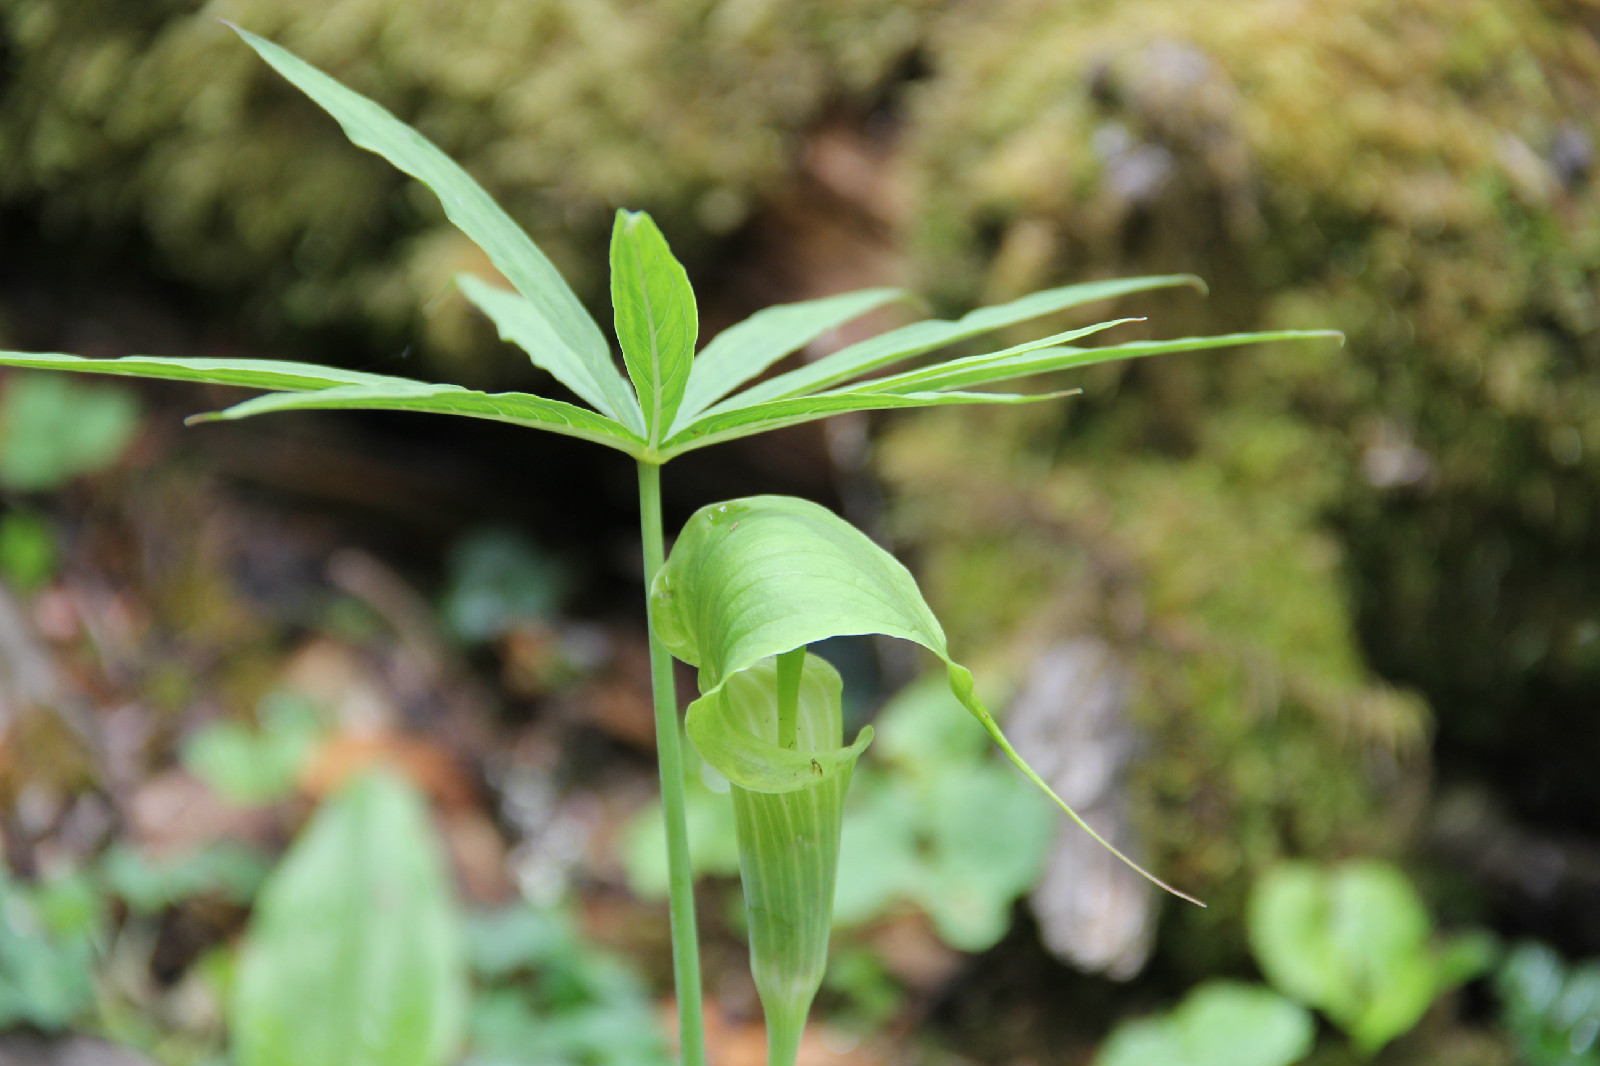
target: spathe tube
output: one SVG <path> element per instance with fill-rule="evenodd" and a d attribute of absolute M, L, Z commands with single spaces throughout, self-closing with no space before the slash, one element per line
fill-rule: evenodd
<path fill-rule="evenodd" d="M 793 1066 L 809 1009 L 825 974 L 845 799 L 854 765 L 873 735 L 866 726 L 851 746 L 842 746 L 841 678 L 831 665 L 816 656 L 806 655 L 800 673 L 794 723 L 794 749 L 780 745 L 778 668 L 775 658 L 762 659 L 690 706 L 687 724 L 690 739 L 707 762 L 729 779 L 736 818 L 742 884 L 746 903 L 752 972 L 767 1021 L 768 1066 Z"/>

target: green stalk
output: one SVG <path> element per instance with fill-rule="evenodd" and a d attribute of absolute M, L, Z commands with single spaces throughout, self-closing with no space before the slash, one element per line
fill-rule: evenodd
<path fill-rule="evenodd" d="M 780 746 L 791 751 L 796 750 L 798 743 L 798 713 L 799 689 L 807 650 L 804 645 L 794 650 L 777 656 L 776 667 L 776 700 L 778 720 L 777 739 Z"/>
<path fill-rule="evenodd" d="M 666 832 L 669 878 L 669 907 L 682 1062 L 686 1066 L 706 1066 L 699 955 L 685 810 L 685 790 L 677 704 L 671 655 L 651 627 L 649 638 L 656 736 Z M 646 595 L 664 561 L 664 537 L 661 513 L 659 464 L 639 461 L 639 487 Z"/>

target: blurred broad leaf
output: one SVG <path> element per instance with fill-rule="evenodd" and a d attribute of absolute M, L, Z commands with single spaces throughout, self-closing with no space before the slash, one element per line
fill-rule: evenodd
<path fill-rule="evenodd" d="M 16 590 L 23 593 L 31 592 L 48 583 L 56 573 L 60 554 L 54 531 L 48 522 L 38 515 L 24 511 L 9 511 L 0 520 L 0 576 Z"/>
<path fill-rule="evenodd" d="M 238 1066 L 440 1066 L 458 1052 L 463 1033 L 467 991 L 464 953 L 458 917 L 425 805 L 413 788 L 397 777 L 376 771 L 353 779 L 321 807 L 261 892 L 238 965 L 231 1010 L 234 1054 Z"/>
<path fill-rule="evenodd" d="M 1275 867 L 1254 889 L 1248 916 L 1250 946 L 1265 975 L 1279 991 L 1321 1011 L 1348 1034 L 1359 1053 L 1369 1055 L 1414 1026 L 1437 996 L 1487 968 L 1493 958 L 1493 946 L 1482 937 L 1462 937 L 1443 951 L 1434 946 L 1432 920 L 1405 875 L 1390 864 L 1368 860 L 1351 862 L 1327 870 L 1296 861 Z"/>
<path fill-rule="evenodd" d="M 727 781 L 705 766 L 692 744 L 684 744 L 685 809 L 690 851 L 690 865 L 693 876 L 735 876 L 740 872 L 734 813 Z M 666 898 L 668 891 L 668 868 L 662 807 L 659 798 L 642 809 L 629 823 L 621 840 L 621 857 L 631 891 L 644 898 Z"/>
<path fill-rule="evenodd" d="M 446 588 L 441 605 L 442 620 L 451 633 L 468 644 L 498 639 L 518 623 L 549 622 L 557 615 L 569 583 L 566 571 L 519 531 L 512 528 L 485 528 L 468 535 L 451 547 Z"/>
<path fill-rule="evenodd" d="M 94 973 L 102 918 L 102 900 L 82 877 L 66 877 L 30 887 L 11 879 L 0 864 L 0 1030 L 21 1024 L 54 1031 L 70 1026 L 89 1012 L 95 1001 Z"/>
<path fill-rule="evenodd" d="M 270 863 L 262 854 L 235 841 L 222 841 L 184 856 L 153 858 L 126 844 L 116 844 L 102 857 L 98 869 L 107 892 L 123 901 L 133 913 L 156 914 L 182 900 L 211 894 L 238 904 L 249 903 L 269 875 Z"/>
<path fill-rule="evenodd" d="M 480 984 L 470 1010 L 471 1050 L 467 1061 L 472 1066 L 664 1066 L 668 1061 L 657 1016 L 644 982 L 618 959 L 584 939 L 570 917 L 562 911 L 518 906 L 471 917 L 466 928 L 469 959 Z"/>
<path fill-rule="evenodd" d="M 849 927 L 877 918 L 898 903 L 909 902 L 927 913 L 941 939 L 962 951 L 982 951 L 994 945 L 1010 927 L 1013 902 L 1037 881 L 1054 835 L 1057 815 L 1038 800 L 1030 783 L 996 763 L 985 737 L 966 723 L 959 704 L 939 678 L 912 684 L 883 710 L 878 720 L 879 738 L 870 757 L 858 770 L 854 796 L 845 820 L 835 911 L 836 924 Z"/>
<path fill-rule="evenodd" d="M 1569 967 L 1555 951 L 1542 944 L 1527 942 L 1513 947 L 1495 975 L 1495 987 L 1504 1006 L 1504 1019 L 1521 1061 L 1529 1066 L 1600 1066 L 1600 961 L 1592 960 Z"/>
<path fill-rule="evenodd" d="M 259 726 L 254 728 L 233 720 L 210 723 L 186 742 L 181 753 L 185 767 L 227 800 L 245 806 L 267 804 L 287 796 L 294 790 L 300 773 L 325 728 L 315 707 L 291 693 L 276 693 L 264 698 L 258 711 Z"/>
<path fill-rule="evenodd" d="M 57 375 L 25 374 L 9 377 L 0 398 L 0 488 L 25 492 L 54 490 L 80 475 L 98 473 L 118 461 L 138 427 L 139 409 L 133 397 L 119 387 L 75 382 Z"/>
<path fill-rule="evenodd" d="M 926 846 L 922 865 L 925 874 L 913 884 L 911 897 L 929 914 L 942 940 L 962 950 L 979 951 L 996 944 L 1011 926 L 1013 901 L 1032 887 L 1039 875 L 1056 830 L 1053 812 L 1029 793 L 1025 782 L 987 759 L 983 763 L 952 774 L 931 794 L 924 821 Z"/>
<path fill-rule="evenodd" d="M 1310 1015 L 1303 1007 L 1264 987 L 1214 980 L 1195 989 L 1169 1014 L 1123 1023 L 1109 1037 L 1094 1060 L 1095 1066 L 1290 1066 L 1311 1052 L 1315 1029 Z"/>
<path fill-rule="evenodd" d="M 879 773 L 864 764 L 856 782 L 841 834 L 840 874 L 835 885 L 834 920 L 840 928 L 860 925 L 886 914 L 896 903 L 914 896 L 916 886 L 926 877 L 927 854 L 921 850 L 926 813 L 916 793 Z"/>
<path fill-rule="evenodd" d="M 978 763 L 991 749 L 985 738 L 959 714 L 951 714 L 960 709 L 943 678 L 929 675 L 912 683 L 893 697 L 880 712 L 876 722 L 878 736 L 874 753 L 879 761 L 890 763 L 905 775 L 925 780 L 935 786 L 945 767 Z"/>

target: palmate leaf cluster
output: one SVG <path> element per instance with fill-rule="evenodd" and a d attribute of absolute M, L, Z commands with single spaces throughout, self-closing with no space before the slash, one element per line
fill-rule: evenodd
<path fill-rule="evenodd" d="M 969 403 L 1017 403 L 1060 395 L 969 391 L 976 387 L 1114 359 L 1320 334 L 1287 332 L 1134 343 L 1086 350 L 1070 343 L 1119 322 L 1107 322 L 988 353 L 873 378 L 863 377 L 949 345 L 1082 304 L 1144 290 L 1198 282 L 1183 275 L 1092 282 L 1049 290 L 949 321 L 921 321 L 845 348 L 805 366 L 736 392 L 788 354 L 868 311 L 904 297 L 895 289 L 870 290 L 768 309 L 723 332 L 695 356 L 698 333 L 692 289 L 655 225 L 645 215 L 619 211 L 612 241 L 612 292 L 627 378 L 618 370 L 605 335 L 538 247 L 463 169 L 388 112 L 269 42 L 241 30 L 240 35 L 267 61 L 338 120 L 351 140 L 420 180 L 436 194 L 449 219 L 480 247 L 513 290 L 463 277 L 461 290 L 494 321 L 498 329 L 588 406 L 526 393 L 496 393 L 304 364 L 260 360 L 129 358 L 104 361 L 52 354 L 0 353 L 0 364 L 208 382 L 269 390 L 269 394 L 199 418 L 228 420 L 281 410 L 368 409 L 446 413 L 507 422 L 589 440 L 656 464 L 696 448 L 844 412 Z"/>

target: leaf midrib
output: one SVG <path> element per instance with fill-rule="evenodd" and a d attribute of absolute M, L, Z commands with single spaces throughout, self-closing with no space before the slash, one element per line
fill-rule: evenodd
<path fill-rule="evenodd" d="M 633 256 L 636 274 L 637 287 L 645 317 L 650 352 L 651 372 L 651 385 L 653 396 L 649 446 L 653 452 L 661 442 L 663 393 L 662 370 L 658 329 L 648 286 L 646 282 L 643 258 L 639 248 L 635 247 Z M 631 219 L 628 225 L 630 230 L 638 223 Z"/>

